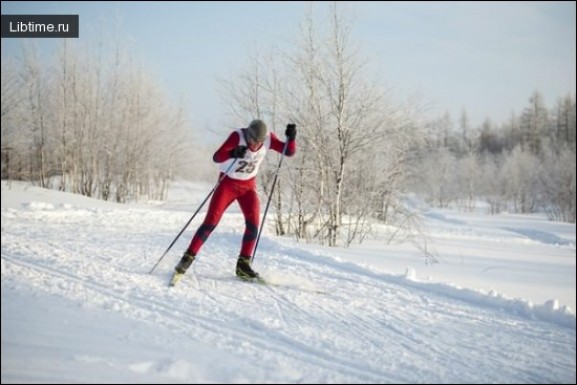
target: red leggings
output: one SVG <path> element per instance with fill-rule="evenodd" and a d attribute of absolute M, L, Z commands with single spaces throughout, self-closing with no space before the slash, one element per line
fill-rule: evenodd
<path fill-rule="evenodd" d="M 245 219 L 245 228 L 240 255 L 251 256 L 255 245 L 258 231 L 260 210 L 259 199 L 256 190 L 256 183 L 254 180 L 244 181 L 237 180 L 225 177 L 216 189 L 211 199 L 207 213 L 203 223 L 198 229 L 193 237 L 188 249 L 188 251 L 196 256 L 204 243 L 218 224 L 223 214 L 233 201 L 237 200 L 239 204 Z"/>

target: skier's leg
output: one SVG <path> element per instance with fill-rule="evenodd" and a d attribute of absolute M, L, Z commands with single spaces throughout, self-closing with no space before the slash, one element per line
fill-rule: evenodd
<path fill-rule="evenodd" d="M 235 189 L 227 178 L 217 188 L 210 202 L 207 213 L 203 222 L 196 232 L 192 239 L 187 251 L 191 254 L 197 255 L 200 249 L 204 243 L 218 224 L 223 214 L 236 197 Z"/>
<path fill-rule="evenodd" d="M 255 246 L 256 240 L 258 234 L 259 216 L 260 209 L 258 196 L 255 189 L 251 189 L 240 197 L 238 200 L 245 219 L 245 229 L 240 254 L 237 261 L 236 270 L 236 275 L 242 278 L 259 278 L 259 274 L 254 271 L 251 266 L 252 253 Z"/>
<path fill-rule="evenodd" d="M 260 209 L 260 205 L 258 195 L 255 189 L 251 189 L 237 199 L 245 219 L 245 227 L 240 254 L 244 256 L 251 256 L 255 245 L 258 232 Z"/>

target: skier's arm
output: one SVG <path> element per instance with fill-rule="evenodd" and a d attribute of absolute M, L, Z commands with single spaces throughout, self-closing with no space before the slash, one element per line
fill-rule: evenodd
<path fill-rule="evenodd" d="M 277 138 L 275 134 L 271 132 L 270 137 L 271 141 L 270 148 L 278 152 L 278 153 L 282 153 L 285 143 Z M 288 143 L 285 155 L 289 156 L 289 157 L 294 155 L 296 151 L 296 141 L 294 138 L 288 140 Z"/>
<path fill-rule="evenodd" d="M 238 146 L 240 142 L 240 138 L 237 132 L 233 132 L 221 146 L 213 155 L 213 161 L 216 163 L 221 163 L 226 161 L 232 157 L 232 153 L 234 149 Z"/>

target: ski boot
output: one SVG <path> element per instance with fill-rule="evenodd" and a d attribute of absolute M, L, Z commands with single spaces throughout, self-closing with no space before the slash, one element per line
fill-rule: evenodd
<path fill-rule="evenodd" d="M 260 281 L 262 280 L 258 273 L 255 272 L 251 267 L 251 256 L 246 256 L 240 255 L 238 258 L 236 268 L 236 276 L 244 280 L 251 281 Z"/>
<path fill-rule="evenodd" d="M 171 279 L 169 286 L 174 286 L 182 277 L 193 262 L 195 258 L 195 254 L 193 254 L 188 251 L 186 251 L 178 264 L 175 268 L 175 271 Z"/>

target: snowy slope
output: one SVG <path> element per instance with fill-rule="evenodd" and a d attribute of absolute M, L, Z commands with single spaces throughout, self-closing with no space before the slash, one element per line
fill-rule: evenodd
<path fill-rule="evenodd" d="M 181 186 L 182 194 L 166 204 L 122 206 L 66 194 L 14 185 L 11 190 L 2 185 L 2 383 L 29 382 L 151 382 L 271 383 L 278 382 L 317 383 L 452 383 L 456 382 L 531 383 L 575 383 L 576 330 L 574 309 L 559 305 L 556 299 L 542 303 L 435 281 L 419 280 L 411 267 L 403 274 L 388 271 L 362 258 L 376 251 L 359 247 L 332 251 L 264 234 L 254 263 L 255 269 L 279 285 L 265 286 L 240 282 L 233 276 L 243 225 L 242 216 L 234 209 L 227 213 L 184 280 L 176 288 L 167 288 L 168 277 L 202 218 L 197 218 L 151 276 L 148 272 L 211 188 Z M 545 244 L 573 268 L 573 291 L 575 275 L 575 242 L 569 238 L 568 243 Z M 484 229 L 483 242 L 504 242 L 495 232 Z M 453 221 L 444 234 L 456 233 L 459 221 Z M 566 239 L 565 228 L 557 233 L 560 239 Z M 190 198 L 188 209 L 182 196 Z M 468 224 L 465 229 L 481 229 Z"/>

